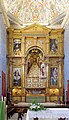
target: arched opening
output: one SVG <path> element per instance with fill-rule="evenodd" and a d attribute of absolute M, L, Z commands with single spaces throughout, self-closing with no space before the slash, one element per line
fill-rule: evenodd
<path fill-rule="evenodd" d="M 46 78 L 43 73 L 43 77 L 41 77 L 40 73 L 44 71 L 40 70 L 42 69 L 42 66 L 44 70 L 44 65 L 46 65 L 42 62 L 44 61 L 43 57 L 43 53 L 40 49 L 36 47 L 32 47 L 27 53 L 26 58 L 26 63 L 25 72 L 26 70 L 25 74 L 26 78 L 25 76 L 25 81 L 26 95 L 26 102 L 31 102 L 32 100 L 36 100 L 40 102 L 44 102 L 45 100 L 45 93 L 44 95 L 45 88 Z"/>
<path fill-rule="evenodd" d="M 40 65 L 42 61 L 43 56 L 43 52 L 38 48 L 34 47 L 33 48 L 29 50 L 27 56 L 26 57 L 27 71 L 27 76 L 30 72 L 30 71 L 33 67 L 34 66 L 38 66 L 36 67 L 40 68 Z M 35 74 L 35 73 L 34 72 L 34 74 Z"/>

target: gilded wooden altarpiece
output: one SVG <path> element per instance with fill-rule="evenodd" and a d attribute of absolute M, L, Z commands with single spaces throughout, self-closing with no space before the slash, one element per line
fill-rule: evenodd
<path fill-rule="evenodd" d="M 34 24 L 27 27 L 21 29 L 9 28 L 8 27 L 7 34 L 8 32 L 7 49 L 7 62 L 8 70 L 7 68 L 8 78 L 8 88 L 11 90 L 12 94 L 12 98 L 13 102 L 22 102 L 20 101 L 27 102 L 32 102 L 33 99 L 38 101 L 39 102 L 49 102 L 47 101 L 54 102 L 63 102 L 64 79 L 64 75 L 63 71 L 64 63 L 63 58 L 64 60 L 64 48 L 63 29 L 51 29 L 38 24 Z"/>

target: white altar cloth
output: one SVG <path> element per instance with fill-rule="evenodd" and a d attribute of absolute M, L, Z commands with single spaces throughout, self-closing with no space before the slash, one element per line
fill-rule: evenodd
<path fill-rule="evenodd" d="M 44 119 L 45 120 L 58 120 L 59 117 L 60 119 L 60 117 L 69 119 L 69 109 L 67 108 L 47 108 L 46 110 L 36 111 L 32 111 L 28 110 L 27 113 L 26 120 L 29 120 L 37 117 L 38 118 L 42 120 Z"/>

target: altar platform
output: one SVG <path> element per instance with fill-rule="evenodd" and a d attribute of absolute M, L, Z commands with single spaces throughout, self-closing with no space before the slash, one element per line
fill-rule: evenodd
<path fill-rule="evenodd" d="M 54 107 L 59 108 L 69 108 L 69 105 L 64 104 L 60 104 L 52 102 L 46 102 L 44 103 L 39 103 L 41 104 L 45 107 L 50 108 L 56 108 Z M 18 103 L 13 105 L 15 108 L 18 107 L 24 108 L 28 108 L 29 107 L 31 103 L 21 102 Z"/>

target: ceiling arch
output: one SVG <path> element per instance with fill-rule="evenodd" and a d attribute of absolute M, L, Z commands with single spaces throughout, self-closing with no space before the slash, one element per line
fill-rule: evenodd
<path fill-rule="evenodd" d="M 54 18 L 58 16 L 64 12 L 66 12 L 69 6 L 69 0 L 3 0 L 4 5 L 7 13 L 11 13 L 14 17 L 20 19 L 18 20 L 22 21 L 23 24 L 33 23 L 37 22 L 38 23 L 49 24 L 49 20 L 50 21 Z"/>

